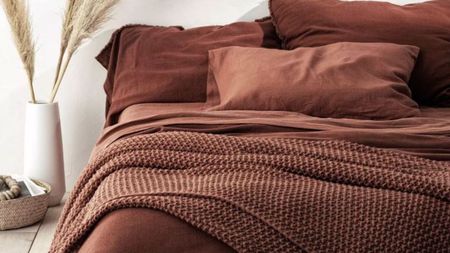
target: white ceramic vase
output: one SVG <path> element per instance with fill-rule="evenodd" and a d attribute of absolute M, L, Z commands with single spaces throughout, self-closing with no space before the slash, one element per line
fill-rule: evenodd
<path fill-rule="evenodd" d="M 25 133 L 24 146 L 24 175 L 36 179 L 49 183 L 52 187 L 52 191 L 50 195 L 50 206 L 58 206 L 65 192 L 65 180 L 63 150 L 59 109 L 58 103 L 28 103 L 26 107 Z"/>

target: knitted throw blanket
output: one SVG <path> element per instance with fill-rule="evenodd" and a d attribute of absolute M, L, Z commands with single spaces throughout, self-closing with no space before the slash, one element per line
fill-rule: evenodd
<path fill-rule="evenodd" d="M 239 252 L 450 252 L 450 163 L 438 162 L 341 141 L 309 141 L 294 139 L 249 138 L 182 132 L 168 132 L 127 138 L 113 144 L 94 158 L 84 171 L 64 208 L 50 252 L 69 252 L 79 248 L 87 234 L 104 215 L 119 208 L 143 207 L 161 210 L 174 215 L 224 242 Z"/>

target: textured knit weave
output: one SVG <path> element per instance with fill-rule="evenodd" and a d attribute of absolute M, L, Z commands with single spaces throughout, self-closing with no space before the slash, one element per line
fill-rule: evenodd
<path fill-rule="evenodd" d="M 224 242 L 239 252 L 450 252 L 450 163 L 438 162 L 341 141 L 307 141 L 303 140 L 235 137 L 183 132 L 169 132 L 127 138 L 113 144 L 95 157 L 82 174 L 65 207 L 51 248 L 51 252 L 69 252 L 77 249 L 99 219 L 115 209 L 131 207 L 146 207 L 165 211 L 187 222 Z"/>

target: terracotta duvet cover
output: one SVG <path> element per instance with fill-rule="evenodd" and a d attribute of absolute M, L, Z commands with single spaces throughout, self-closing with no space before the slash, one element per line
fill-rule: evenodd
<path fill-rule="evenodd" d="M 450 109 L 422 108 L 420 117 L 383 121 L 318 118 L 290 112 L 234 111 L 204 112 L 200 103 L 182 104 L 140 104 L 129 107 L 121 115 L 118 124 L 105 129 L 87 167 L 81 176 L 65 207 L 52 246 L 52 252 L 168 252 L 445 252 L 450 251 Z"/>

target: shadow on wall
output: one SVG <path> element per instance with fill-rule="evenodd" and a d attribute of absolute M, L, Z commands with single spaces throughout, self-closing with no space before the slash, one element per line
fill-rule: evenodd
<path fill-rule="evenodd" d="M 239 17 L 239 21 L 249 21 L 265 17 L 270 15 L 268 4 L 268 1 L 264 1 L 259 4 L 259 5 L 243 15 L 240 19 Z"/>
<path fill-rule="evenodd" d="M 100 133 L 104 123 L 104 108 L 106 99 L 103 90 L 103 84 L 106 77 L 106 70 L 94 59 L 108 41 L 111 33 L 105 33 L 98 36 L 92 41 L 81 48 L 76 54 L 67 72 L 64 85 L 61 86 L 60 98 L 61 115 L 65 160 L 67 189 L 70 189 L 82 170 L 87 164 L 90 154 Z"/>
<path fill-rule="evenodd" d="M 112 21 L 106 26 L 104 31 L 97 35 L 77 52 L 69 68 L 60 92 L 61 97 L 60 101 L 63 138 L 65 152 L 66 176 L 67 188 L 71 189 L 73 184 L 88 161 L 89 156 L 103 126 L 104 118 L 105 95 L 103 89 L 103 85 L 106 75 L 106 70 L 94 59 L 109 40 L 114 30 L 126 24 L 135 23 L 157 25 L 181 25 L 187 28 L 206 25 L 217 25 L 226 24 L 238 21 L 251 21 L 269 15 L 267 0 L 233 0 L 221 1 L 201 0 L 189 1 L 188 5 L 185 0 L 162 1 L 158 0 L 129 0 L 123 1 L 119 5 Z"/>
<path fill-rule="evenodd" d="M 267 0 L 230 0 L 222 1 L 200 0 L 191 1 L 179 0 L 164 1 L 158 0 L 129 0 L 120 2 L 114 17 L 113 21 L 109 23 L 108 28 L 116 28 L 128 23 L 148 24 L 165 26 L 174 25 L 180 25 L 186 28 L 208 25 L 219 25 L 226 24 L 238 21 L 249 21 L 269 15 Z M 130 13 L 134 14 L 131 17 Z"/>

